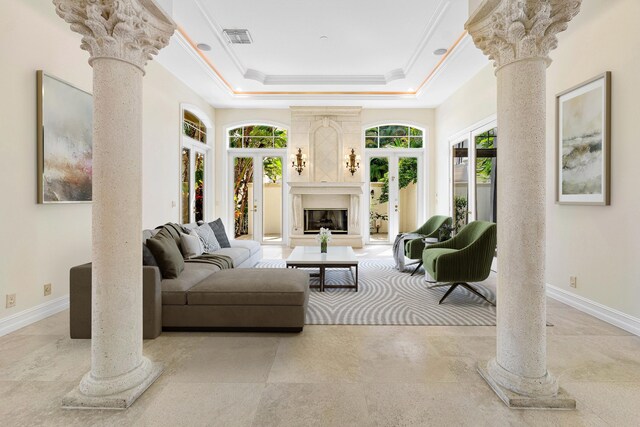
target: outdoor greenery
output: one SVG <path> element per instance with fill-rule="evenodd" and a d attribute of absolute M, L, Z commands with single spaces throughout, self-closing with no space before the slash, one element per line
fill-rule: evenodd
<path fill-rule="evenodd" d="M 411 183 L 417 183 L 418 175 L 418 171 L 417 158 L 413 157 L 404 157 L 399 159 L 398 168 L 398 172 L 399 188 L 400 190 L 407 187 Z M 381 193 L 379 197 L 379 203 L 384 203 L 388 202 L 389 194 L 389 181 L 388 170 L 379 182 L 383 182 Z"/>
<path fill-rule="evenodd" d="M 204 220 L 204 214 L 203 210 L 204 200 L 204 163 L 205 155 L 196 152 L 195 161 L 195 208 L 194 206 L 195 214 L 195 221 L 199 221 Z"/>
<path fill-rule="evenodd" d="M 365 148 L 422 148 L 423 144 L 423 131 L 419 129 L 407 126 L 397 125 L 387 125 L 370 128 L 365 131 Z"/>
<path fill-rule="evenodd" d="M 271 126 L 263 125 L 255 125 L 253 126 L 244 126 L 229 130 L 229 148 L 287 148 L 287 130 Z"/>
<path fill-rule="evenodd" d="M 477 182 L 486 183 L 491 181 L 492 170 L 494 161 L 494 157 L 478 157 L 476 160 L 476 172 Z M 476 137 L 476 147 L 479 149 L 490 149 L 495 148 L 495 142 L 496 138 L 494 130 L 491 130 L 477 136 Z"/>
<path fill-rule="evenodd" d="M 454 226 L 456 233 L 463 227 L 467 224 L 467 217 L 468 211 L 467 202 L 467 198 L 462 196 L 454 196 Z"/>

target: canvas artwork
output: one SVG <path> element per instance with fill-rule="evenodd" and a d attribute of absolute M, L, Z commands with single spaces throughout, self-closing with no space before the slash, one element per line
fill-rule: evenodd
<path fill-rule="evenodd" d="M 558 163 L 557 199 L 559 203 L 588 204 L 609 204 L 609 198 L 609 130 L 609 93 L 610 81 L 609 74 L 607 73 L 557 95 L 557 114 L 558 136 L 557 141 Z"/>
<path fill-rule="evenodd" d="M 93 106 L 92 95 L 43 72 L 37 71 L 38 111 L 38 203 L 67 203 L 90 202 L 92 198 L 92 148 Z"/>

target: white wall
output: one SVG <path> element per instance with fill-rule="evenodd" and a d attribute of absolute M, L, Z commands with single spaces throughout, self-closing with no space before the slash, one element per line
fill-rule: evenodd
<path fill-rule="evenodd" d="M 584 1 L 579 15 L 571 22 L 567 31 L 559 35 L 559 48 L 551 53 L 552 62 L 547 75 L 547 283 L 635 317 L 640 317 L 640 223 L 637 216 L 640 211 L 640 191 L 638 191 L 637 162 L 640 157 L 640 146 L 637 142 L 640 89 L 640 56 L 638 48 L 640 41 L 640 29 L 635 21 L 640 14 L 640 3 L 636 0 L 612 0 L 607 2 L 595 1 Z M 555 94 L 605 71 L 612 71 L 612 195 L 611 206 L 605 207 L 559 205 L 555 203 Z M 488 66 L 472 79 L 436 110 L 437 132 L 437 174 L 438 210 L 445 212 L 448 207 L 449 178 L 448 173 L 448 138 L 455 133 L 496 112 L 496 87 L 492 67 Z M 577 289 L 569 287 L 569 275 L 577 275 Z"/>
<path fill-rule="evenodd" d="M 68 294 L 69 267 L 89 261 L 91 246 L 91 204 L 37 205 L 36 200 L 36 70 L 41 69 L 84 90 L 92 91 L 92 71 L 87 62 L 89 53 L 80 50 L 80 36 L 70 31 L 69 25 L 57 16 L 51 0 L 3 0 L 0 4 L 0 63 L 2 67 L 0 82 L 0 127 L 3 141 L 0 145 L 0 221 L 3 225 L 0 243 L 0 320 Z M 170 75 L 159 64 L 151 62 L 148 67 L 144 83 L 144 167 L 144 225 L 151 226 L 178 219 L 178 208 L 171 208 L 171 200 L 178 201 L 178 164 L 180 121 L 179 102 L 190 102 L 210 109 L 201 99 Z M 5 294 L 17 293 L 16 308 L 5 309 Z M 53 294 L 44 298 L 42 286 L 46 283 L 53 284 Z M 126 207 L 122 207 L 121 214 L 126 215 Z"/>

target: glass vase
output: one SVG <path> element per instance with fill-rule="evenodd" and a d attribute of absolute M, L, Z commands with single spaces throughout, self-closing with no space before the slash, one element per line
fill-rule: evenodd
<path fill-rule="evenodd" d="M 320 246 L 321 250 L 321 253 L 327 253 L 328 242 L 321 242 Z"/>

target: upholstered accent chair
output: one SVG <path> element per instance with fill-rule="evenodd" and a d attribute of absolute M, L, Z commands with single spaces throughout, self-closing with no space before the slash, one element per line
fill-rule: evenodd
<path fill-rule="evenodd" d="M 412 260 L 417 260 L 418 264 L 411 274 L 413 276 L 423 264 L 422 255 L 425 245 L 423 239 L 428 238 L 439 238 L 439 230 L 444 224 L 451 226 L 452 222 L 452 217 L 440 215 L 434 215 L 426 223 L 416 230 L 411 233 L 414 234 L 419 234 L 423 237 L 409 240 L 405 243 L 405 256 Z"/>
<path fill-rule="evenodd" d="M 479 282 L 485 280 L 490 274 L 492 261 L 495 253 L 497 241 L 497 228 L 495 223 L 482 221 L 474 221 L 465 226 L 450 240 L 428 246 L 423 252 L 423 261 L 425 268 L 437 283 L 433 286 L 450 286 L 440 301 L 440 305 L 459 285 L 495 306 L 495 302 L 490 301 L 468 282 Z"/>

